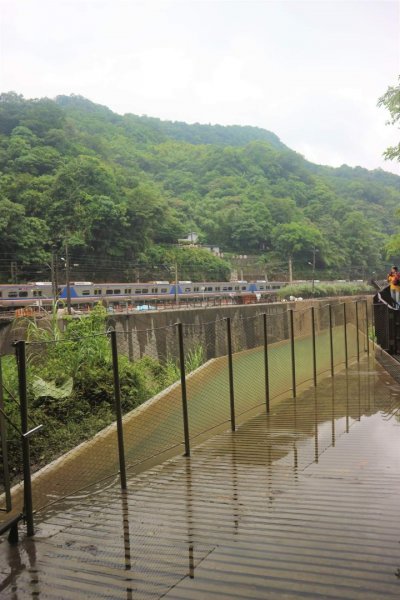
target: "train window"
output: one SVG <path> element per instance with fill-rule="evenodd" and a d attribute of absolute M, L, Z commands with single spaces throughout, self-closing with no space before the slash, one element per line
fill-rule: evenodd
<path fill-rule="evenodd" d="M 215 291 L 220 291 L 220 286 L 216 286 L 215 289 Z"/>
<path fill-rule="evenodd" d="M 237 292 L 240 288 L 239 286 L 235 286 L 234 288 Z"/>
<path fill-rule="evenodd" d="M 141 294 L 142 293 L 141 289 L 138 289 L 134 292 L 137 294 Z"/>
<path fill-rule="evenodd" d="M 185 288 L 184 291 L 187 292 L 191 292 L 191 288 Z"/>
<path fill-rule="evenodd" d="M 11 291 L 8 293 L 8 297 L 11 298 L 17 297 L 17 292 L 15 291 Z"/>
<path fill-rule="evenodd" d="M 195 287 L 194 286 L 193 291 L 196 292 L 200 291 L 200 288 L 199 287 Z"/>
<path fill-rule="evenodd" d="M 264 286 L 259 286 L 260 291 L 261 290 L 264 290 Z"/>
<path fill-rule="evenodd" d="M 20 291 L 18 295 L 20 297 L 26 297 L 28 296 L 28 292 L 26 291 Z"/>
<path fill-rule="evenodd" d="M 125 294 L 131 294 L 131 288 L 126 288 L 124 291 Z"/>
<path fill-rule="evenodd" d="M 116 294 L 120 294 L 121 292 L 121 290 L 119 289 L 114 289 L 113 293 Z"/>
<path fill-rule="evenodd" d="M 167 288 L 161 288 L 161 293 L 167 293 L 168 292 Z"/>
<path fill-rule="evenodd" d="M 2 291 L 0 291 L 0 297 L 2 297 Z"/>
<path fill-rule="evenodd" d="M 158 293 L 158 288 L 152 288 L 151 291 L 153 293 Z"/>
<path fill-rule="evenodd" d="M 145 294 L 147 294 L 148 293 L 148 289 L 142 289 L 142 293 Z"/>
<path fill-rule="evenodd" d="M 111 289 L 106 289 L 106 294 L 109 295 L 113 294 L 113 290 Z"/>
<path fill-rule="evenodd" d="M 212 292 L 213 288 L 210 286 L 211 287 L 206 287 L 205 290 L 207 292 Z"/>
<path fill-rule="evenodd" d="M 82 296 L 89 295 L 90 295 L 90 290 L 83 290 L 82 292 Z"/>
<path fill-rule="evenodd" d="M 39 297 L 42 296 L 42 291 L 40 290 L 35 290 L 34 289 L 33 294 L 34 297 L 39 296 Z"/>
<path fill-rule="evenodd" d="M 101 289 L 94 289 L 94 294 L 97 295 L 101 295 L 102 292 Z"/>
<path fill-rule="evenodd" d="M 227 289 L 229 290 L 227 291 L 232 291 L 232 287 L 230 286 L 229 285 Z"/>
<path fill-rule="evenodd" d="M 241 286 L 243 287 L 240 289 L 245 290 L 247 289 L 246 286 Z"/>

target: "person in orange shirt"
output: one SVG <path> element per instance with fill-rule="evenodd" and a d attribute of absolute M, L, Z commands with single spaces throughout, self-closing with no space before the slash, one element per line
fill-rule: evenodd
<path fill-rule="evenodd" d="M 390 290 L 391 296 L 394 302 L 395 308 L 400 308 L 400 274 L 398 270 L 397 266 L 392 266 L 391 270 L 387 277 L 387 281 L 389 282 L 390 286 Z"/>

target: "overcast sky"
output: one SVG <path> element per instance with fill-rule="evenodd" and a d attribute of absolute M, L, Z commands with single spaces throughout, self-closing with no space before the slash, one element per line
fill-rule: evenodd
<path fill-rule="evenodd" d="M 370 169 L 379 167 L 400 174 L 399 164 L 382 160 L 382 153 L 387 146 L 398 142 L 399 131 L 386 124 L 388 113 L 376 104 L 389 85 L 395 85 L 400 71 L 400 2 L 396 0 L 237 0 L 0 0 L 1 42 L 0 91 L 15 91 L 29 98 L 75 93 L 80 94 L 121 114 L 128 112 L 188 122 L 252 125 L 265 128 L 277 134 L 285 144 L 314 162 L 336 166 L 346 163 L 352 166 L 360 165 Z"/>

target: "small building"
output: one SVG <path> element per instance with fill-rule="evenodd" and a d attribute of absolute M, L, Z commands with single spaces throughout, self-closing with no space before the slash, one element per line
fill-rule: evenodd
<path fill-rule="evenodd" d="M 184 238 L 178 239 L 178 243 L 183 244 L 189 244 L 193 245 L 197 244 L 199 238 L 198 234 L 194 232 L 190 232 L 187 236 L 188 237 Z"/>

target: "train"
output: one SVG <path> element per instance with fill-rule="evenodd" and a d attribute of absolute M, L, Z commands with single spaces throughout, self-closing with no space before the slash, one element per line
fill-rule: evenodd
<path fill-rule="evenodd" d="M 253 282 L 242 281 L 220 282 L 201 282 L 181 281 L 172 283 L 168 281 L 156 281 L 145 283 L 96 283 L 88 281 L 75 281 L 69 283 L 71 307 L 78 309 L 86 309 L 100 301 L 112 310 L 122 307 L 139 308 L 143 306 L 153 308 L 164 304 L 203 301 L 214 299 L 228 300 L 243 303 L 244 299 L 250 295 L 255 301 L 263 299 L 271 300 L 276 291 L 287 284 L 287 282 L 267 281 L 259 281 Z M 57 287 L 55 300 L 53 297 L 55 290 L 52 282 L 35 282 L 24 284 L 0 284 L 0 313 L 15 311 L 19 309 L 39 307 L 50 310 L 56 300 L 58 306 L 66 306 L 68 294 L 67 284 Z"/>

